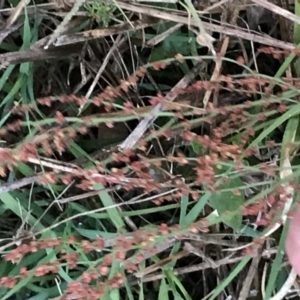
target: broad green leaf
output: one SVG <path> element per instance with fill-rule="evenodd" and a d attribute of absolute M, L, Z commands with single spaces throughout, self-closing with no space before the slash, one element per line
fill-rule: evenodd
<path fill-rule="evenodd" d="M 118 231 L 123 229 L 125 226 L 125 224 L 120 214 L 120 211 L 115 207 L 113 207 L 115 204 L 112 198 L 109 193 L 102 193 L 98 195 L 104 207 L 108 207 L 107 212 L 109 216 L 111 221 Z M 104 188 L 104 186 L 102 184 L 98 183 L 94 185 L 95 190 L 99 189 L 99 190 Z"/>
<path fill-rule="evenodd" d="M 242 180 L 238 177 L 235 178 L 228 178 L 228 182 L 224 182 L 219 185 L 220 191 L 218 192 L 214 192 L 209 199 L 209 204 L 215 209 L 216 209 L 221 218 L 224 223 L 230 227 L 235 230 L 240 230 L 242 223 L 242 214 L 236 214 L 233 216 L 226 212 L 232 212 L 237 210 L 243 205 L 244 201 L 244 194 L 242 190 L 239 190 L 239 187 L 243 186 Z M 237 190 L 239 194 L 235 193 Z M 225 191 L 221 190 L 225 189 Z"/>
<path fill-rule="evenodd" d="M 202 150 L 203 146 L 202 148 L 201 144 L 196 141 L 192 141 L 191 145 L 193 150 L 196 154 L 200 154 Z"/>
<path fill-rule="evenodd" d="M 164 277 L 161 281 L 161 282 L 159 290 L 159 294 L 158 299 L 161 300 L 167 300 L 169 299 L 168 294 L 169 288 L 167 283 L 166 282 L 165 278 Z"/>

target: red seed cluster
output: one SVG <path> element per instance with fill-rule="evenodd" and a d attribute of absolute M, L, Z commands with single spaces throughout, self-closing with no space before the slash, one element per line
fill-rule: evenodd
<path fill-rule="evenodd" d="M 246 148 L 255 132 L 252 124 L 263 122 L 271 116 L 283 115 L 289 108 L 287 104 L 283 104 L 281 99 L 283 92 L 295 87 L 300 88 L 300 79 L 283 78 L 280 82 L 275 79 L 262 77 L 255 75 L 236 78 L 230 75 L 220 75 L 216 81 L 200 80 L 183 89 L 173 89 L 168 95 L 175 100 L 180 95 L 185 98 L 185 102 L 177 102 L 168 110 L 176 122 L 184 128 L 181 136 L 184 140 L 201 146 L 200 152 L 192 155 L 180 150 L 167 153 L 161 157 L 151 158 L 146 151 L 148 144 L 143 138 L 137 142 L 137 151 L 128 149 L 120 153 L 112 152 L 110 156 L 114 163 L 126 165 L 126 172 L 121 168 L 113 166 L 108 174 L 105 165 L 100 162 L 91 169 L 84 170 L 75 166 L 73 172 L 49 172 L 39 177 L 39 184 L 54 184 L 60 182 L 67 186 L 75 179 L 74 189 L 93 190 L 95 183 L 101 183 L 107 188 L 119 183 L 124 191 L 137 190 L 137 187 L 148 196 L 155 194 L 149 201 L 151 205 L 164 205 L 166 201 L 176 203 L 183 196 L 187 196 L 189 201 L 199 201 L 205 189 L 212 193 L 221 192 L 220 184 L 231 183 L 231 178 L 222 179 L 216 186 L 216 170 L 221 167 L 221 162 L 234 165 L 234 171 L 239 172 L 245 169 L 244 159 L 255 155 L 256 149 Z M 162 223 L 148 230 L 136 230 L 130 238 L 120 235 L 113 246 L 107 247 L 107 242 L 100 237 L 93 241 L 70 236 L 67 240 L 55 239 L 48 239 L 24 243 L 8 252 L 3 259 L 9 263 L 19 263 L 26 255 L 49 248 L 59 248 L 56 260 L 49 263 L 38 264 L 30 268 L 21 267 L 18 275 L 2 277 L 0 281 L 0 287 L 12 288 L 20 281 L 30 276 L 41 278 L 45 277 L 54 278 L 61 268 L 66 269 L 72 274 L 76 274 L 76 280 L 69 283 L 62 299 L 100 299 L 108 290 L 121 288 L 125 281 L 125 274 L 136 272 L 139 263 L 145 260 L 145 256 L 141 253 L 135 256 L 133 260 L 129 259 L 130 250 L 135 249 L 145 250 L 157 255 L 156 243 L 161 239 L 184 232 L 205 234 L 211 230 L 205 214 L 200 214 L 197 221 L 185 229 L 175 224 Z M 67 150 L 71 143 L 103 122 L 110 128 L 114 128 L 116 119 L 97 120 L 107 115 L 114 118 L 118 107 L 115 99 L 120 98 L 125 99 L 123 103 L 122 117 L 134 114 L 136 104 L 127 96 L 146 73 L 146 68 L 140 67 L 132 76 L 120 81 L 119 86 L 108 86 L 90 100 L 82 96 L 72 95 L 63 95 L 41 98 L 37 100 L 38 107 L 47 111 L 51 110 L 51 115 L 46 124 L 37 118 L 30 124 L 36 128 L 37 134 L 24 142 L 14 142 L 15 147 L 0 148 L 0 176 L 6 176 L 6 169 L 12 170 L 18 162 L 29 162 L 42 156 L 62 156 Z M 279 186 L 251 204 L 245 203 L 238 211 L 248 219 L 262 215 L 255 225 L 267 227 L 274 225 L 274 217 L 279 214 L 290 197 L 284 186 Z M 262 91 L 265 99 L 254 101 L 246 101 L 239 105 L 223 104 L 208 102 L 205 108 L 193 106 L 191 99 L 194 93 L 214 91 L 236 92 L 250 97 Z M 0 138 L 9 134 L 15 136 L 28 125 L 23 119 L 25 113 L 31 112 L 35 107 L 31 104 L 14 106 L 12 112 L 15 118 L 0 129 Z M 75 120 L 64 109 L 54 110 L 58 103 L 60 107 L 71 104 L 81 108 L 89 100 L 92 109 L 102 113 L 100 118 L 96 115 L 82 115 Z M 300 56 L 300 50 L 284 51 L 270 47 L 262 47 L 260 51 L 277 59 L 280 59 L 293 52 Z M 166 106 L 170 102 L 163 93 L 149 96 L 147 100 L 148 109 L 160 103 Z M 275 176 L 278 172 L 275 168 L 262 161 L 255 166 L 260 172 L 269 176 Z M 157 138 L 172 138 L 172 129 L 164 129 L 158 133 L 154 130 L 147 131 L 146 136 L 154 134 Z M 167 179 L 155 178 L 151 172 L 154 167 L 170 173 Z M 186 178 L 188 182 L 176 174 L 176 170 L 190 165 L 190 173 Z M 203 127 L 206 134 L 197 134 L 190 129 L 196 120 Z M 225 140 L 226 136 L 236 132 L 241 133 L 239 142 L 235 143 Z M 263 244 L 264 239 L 259 239 L 244 252 L 251 253 Z M 150 67 L 154 70 L 161 70 L 169 65 L 164 62 L 153 62 Z M 112 266 L 116 261 L 122 268 L 122 273 L 111 274 Z M 79 249 L 90 259 L 88 268 L 81 260 Z M 242 189 L 236 186 L 231 192 L 236 196 L 242 196 Z M 162 196 L 160 192 L 177 187 L 175 192 Z M 260 112 L 254 114 L 248 109 L 254 106 L 260 106 Z M 164 169 L 166 164 L 173 165 L 174 174 Z M 244 64 L 244 57 L 236 57 L 236 63 L 240 65 Z M 274 141 L 268 141 L 265 146 L 272 148 L 276 146 Z M 280 91 L 275 95 L 270 85 L 275 85 Z M 174 58 L 180 63 L 185 60 L 180 54 Z M 294 182 L 289 182 L 291 186 L 300 191 L 300 187 Z M 287 150 L 295 145 L 286 145 Z M 246 128 L 240 132 L 241 127 Z M 38 200 L 40 195 L 35 195 Z"/>

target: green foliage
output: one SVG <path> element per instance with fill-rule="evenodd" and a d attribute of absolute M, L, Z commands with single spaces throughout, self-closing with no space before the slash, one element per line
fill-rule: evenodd
<path fill-rule="evenodd" d="M 242 226 L 242 215 L 240 214 L 231 215 L 227 212 L 232 212 L 237 210 L 242 207 L 243 203 L 245 202 L 245 198 L 243 190 L 239 189 L 244 185 L 242 181 L 239 177 L 231 178 L 227 176 L 229 169 L 223 169 L 216 168 L 217 174 L 221 175 L 220 181 L 226 181 L 216 185 L 216 191 L 210 196 L 209 200 L 209 204 L 215 209 L 216 209 L 222 220 L 226 225 L 230 227 L 235 231 L 239 231 Z M 220 192 L 217 190 L 220 189 Z"/>
<path fill-rule="evenodd" d="M 103 27 L 107 27 L 108 26 L 110 21 L 113 16 L 114 8 L 115 7 L 108 3 L 104 3 L 100 1 L 95 1 L 91 4 L 88 3 L 84 4 L 84 8 L 86 9 L 90 16 L 98 22 L 101 22 L 103 25 Z"/>
<path fill-rule="evenodd" d="M 194 152 L 194 153 L 199 154 L 200 154 L 203 149 L 203 147 L 198 142 L 194 141 L 192 141 L 191 145 Z"/>
<path fill-rule="evenodd" d="M 74 48 L 80 46 L 80 59 L 53 55 L 61 48 L 49 43 L 51 56 L 44 48 L 33 50 L 43 37 L 47 41 L 55 36 L 53 29 L 60 27 L 59 35 L 85 36 L 79 31 L 98 29 L 95 20 L 103 27 L 125 24 L 125 28 L 140 15 L 147 15 L 147 7 L 136 3 L 137 11 L 121 8 L 132 3 L 96 1 L 83 4 L 86 11 L 79 11 L 81 0 L 73 5 L 51 13 L 51 18 L 47 18 L 35 7 L 26 6 L 16 22 L 22 22 L 21 30 L 10 33 L 0 46 L 7 58 L 24 54 L 22 59 L 1 69 L 0 85 L 1 165 L 1 188 L 40 172 L 46 174 L 43 184 L 37 180 L 28 185 L 0 193 L 0 246 L 2 257 L 0 264 L 0 299 L 56 299 L 69 290 L 74 298 L 87 297 L 85 293 L 102 289 L 97 299 L 172 299 L 185 300 L 223 297 L 235 287 L 241 286 L 239 274 L 247 271 L 251 257 L 238 252 L 228 255 L 220 241 L 247 243 L 262 238 L 281 214 L 282 208 L 258 205 L 277 197 L 276 192 L 291 180 L 300 181 L 299 158 L 299 87 L 286 79 L 284 72 L 293 62 L 299 78 L 299 60 L 292 51 L 272 76 L 265 76 L 260 54 L 255 56 L 256 72 L 250 62 L 253 54 L 248 41 L 239 40 L 243 48 L 231 39 L 220 65 L 212 51 L 216 44 L 203 47 L 196 41 L 197 34 L 214 34 L 205 31 L 206 15 L 200 14 L 190 1 L 173 4 L 155 3 L 151 9 L 162 9 L 166 22 L 160 22 L 150 28 L 116 32 L 122 39 L 121 47 L 113 37 L 103 37 L 74 44 Z M 282 266 L 287 225 L 270 238 L 277 249 L 273 263 L 266 272 L 265 295 L 267 299 L 282 286 L 287 275 Z M 143 138 L 149 144 L 137 143 L 135 153 L 120 152 L 113 143 L 123 141 L 140 120 L 152 114 L 153 105 L 159 102 L 179 105 L 156 112 L 153 116 L 157 119 Z M 251 154 L 252 149 L 268 148 L 280 147 L 280 156 L 263 159 Z M 191 66 L 203 63 L 186 88 L 177 90 L 176 82 L 186 82 Z M 184 245 L 183 236 L 206 254 L 181 252 Z M 17 248 L 18 235 L 26 227 L 31 231 L 24 244 Z M 179 133 L 184 140 L 193 140 L 188 146 L 176 145 L 177 137 L 168 138 L 170 133 Z M 264 59 L 272 61 L 272 66 L 278 66 L 278 62 L 267 50 L 280 55 L 280 50 L 267 48 Z M 108 156 L 95 158 L 93 152 L 104 147 L 110 151 Z M 214 93 L 205 109 L 202 104 L 206 91 Z M 155 270 L 141 279 L 134 276 L 154 266 Z M 294 25 L 294 42 L 299 45 L 299 25 Z M 175 22 L 183 13 L 188 20 L 188 26 Z M 235 104 L 235 93 L 245 95 L 245 101 Z M 211 262 L 223 263 L 228 260 L 221 273 Z M 5 8 L 18 5 L 18 0 L 3 4 Z M 76 293 L 76 285 L 84 282 L 84 289 Z M 239 63 L 241 53 L 248 56 L 245 63 Z M 41 55 L 38 62 L 29 58 L 31 54 Z M 156 280 L 152 283 L 145 283 L 153 273 Z M 219 74 L 210 82 L 215 66 Z M 175 95 L 171 102 L 167 93 L 171 90 Z M 79 106 L 85 101 L 85 109 L 78 113 Z M 257 229 L 255 221 L 262 221 L 262 228 Z M 295 3 L 295 13 L 299 16 L 299 4 Z M 81 164 L 73 158 L 87 158 Z M 274 219 L 264 218 L 274 211 Z M 84 16 L 80 25 L 76 15 Z M 198 272 L 191 276 L 195 264 Z M 291 175 L 283 176 L 287 168 Z M 111 47 L 117 48 L 110 56 Z M 90 97 L 84 96 L 91 89 Z M 253 188 L 254 193 L 245 193 Z M 147 43 L 152 40 L 151 49 Z M 192 96 L 198 93 L 196 101 Z M 211 238 L 207 245 L 205 238 Z"/>

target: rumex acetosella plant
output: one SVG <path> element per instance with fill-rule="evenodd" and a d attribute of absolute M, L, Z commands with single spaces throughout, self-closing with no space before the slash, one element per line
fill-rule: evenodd
<path fill-rule="evenodd" d="M 11 134 L 16 137 L 12 145 L 0 149 L 1 164 L 0 173 L 4 180 L 12 169 L 16 174 L 16 181 L 21 182 L 26 177 L 29 183 L 15 188 L 2 191 L 3 198 L 9 208 L 24 218 L 29 228 L 25 233 L 23 226 L 11 241 L 3 241 L 0 247 L 2 252 L 1 299 L 24 295 L 26 299 L 38 294 L 47 293 L 49 299 L 101 299 L 122 297 L 125 292 L 133 299 L 139 294 L 138 284 L 145 282 L 145 290 L 149 289 L 146 282 L 153 274 L 161 281 L 163 276 L 174 283 L 176 276 L 189 276 L 176 268 L 189 266 L 184 257 L 196 254 L 188 251 L 187 244 L 180 251 L 182 241 L 197 237 L 210 236 L 210 231 L 223 233 L 223 240 L 232 242 L 232 257 L 237 260 L 233 263 L 227 262 L 227 268 L 231 270 L 239 263 L 246 268 L 252 254 L 259 250 L 264 255 L 264 245 L 269 236 L 269 231 L 282 221 L 285 206 L 292 196 L 286 184 L 297 194 L 299 187 L 295 179 L 282 171 L 290 168 L 284 152 L 297 149 L 297 140 L 284 140 L 285 146 L 278 136 L 284 132 L 287 113 L 297 111 L 299 104 L 293 98 L 299 96 L 297 81 L 280 80 L 253 73 L 242 76 L 220 75 L 216 82 L 195 79 L 186 88 L 173 91 L 177 96 L 171 101 L 162 94 L 149 95 L 147 108 L 137 108 L 130 100 L 120 104 L 119 99 L 145 77 L 146 71 L 161 72 L 172 63 L 181 64 L 182 58 L 149 64 L 136 70 L 135 74 L 115 87 L 108 86 L 105 90 L 89 100 L 75 95 L 61 95 L 38 99 L 37 106 L 43 114 L 53 107 L 61 107 L 48 117 L 28 121 L 24 116 L 34 109 L 31 105 L 17 105 L 12 110 L 12 116 L 0 130 L 1 139 Z M 121 151 L 112 144 L 92 162 L 76 163 L 73 157 L 83 156 L 77 144 L 100 125 L 105 125 L 108 131 L 118 124 L 130 125 L 146 116 L 160 102 L 166 110 L 159 112 L 157 121 L 136 144 L 135 148 Z M 230 101 L 209 103 L 204 107 L 192 98 L 194 94 L 217 90 L 220 95 L 243 95 L 244 101 L 237 103 Z M 80 107 L 86 104 L 99 109 L 99 114 L 76 116 L 68 107 Z M 205 256 L 219 263 L 225 256 L 221 250 L 217 255 L 206 252 Z M 263 47 L 263 53 L 283 56 L 288 54 Z M 18 203 L 22 193 L 28 196 L 31 207 Z M 37 175 L 30 174 L 26 166 L 36 170 Z M 207 263 L 206 258 L 198 258 L 202 264 Z M 252 95 L 260 95 L 259 100 L 254 100 Z M 177 291 L 180 286 L 177 282 L 173 288 Z M 238 59 L 235 64 L 243 65 Z M 197 248 L 197 243 L 191 246 Z"/>

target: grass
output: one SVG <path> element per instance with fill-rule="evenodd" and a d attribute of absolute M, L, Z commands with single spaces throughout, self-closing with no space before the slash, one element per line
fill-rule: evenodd
<path fill-rule="evenodd" d="M 276 295 L 282 288 L 292 269 L 284 253 L 290 213 L 297 204 L 299 173 L 299 97 L 298 50 L 292 51 L 290 44 L 299 48 L 299 25 L 295 23 L 292 40 L 287 40 L 275 19 L 254 29 L 253 35 L 249 35 L 245 11 L 241 10 L 234 26 L 240 34 L 221 37 L 218 27 L 210 33 L 209 21 L 219 25 L 222 9 L 216 6 L 214 15 L 202 12 L 209 7 L 194 7 L 190 0 L 177 3 L 130 4 L 121 1 L 87 2 L 77 1 L 73 4 L 39 3 L 19 11 L 13 9 L 18 3 L 5 2 L 1 13 L 7 17 L 8 12 L 16 17 L 7 19 L 6 28 L 22 22 L 20 29 L 7 35 L 1 43 L 0 105 L 1 139 L 0 234 L 0 299 L 253 299 L 278 299 Z M 158 110 L 139 140 L 132 133 L 139 123 L 153 115 L 153 109 L 159 102 L 165 105 L 165 110 Z M 129 138 L 135 140 L 133 149 L 117 149 L 114 142 L 120 143 Z M 299 299 L 296 281 L 283 294 Z M 89 31 L 85 43 L 73 41 L 74 33 Z M 72 45 L 53 46 L 57 38 L 63 35 Z M 138 30 L 127 30 L 137 20 L 148 25 Z M 299 3 L 290 1 L 289 10 L 299 16 Z M 73 57 L 64 57 L 65 47 L 72 47 Z M 151 17 L 157 10 L 161 11 L 161 21 Z M 16 189 L 13 184 L 25 179 L 27 183 Z M 265 33 L 264 44 L 259 44 L 260 30 Z M 222 19 L 224 29 L 233 19 Z M 75 159 L 84 157 L 87 161 L 78 165 Z M 95 151 L 101 154 L 96 160 L 93 155 Z M 196 68 L 201 71 L 191 75 Z"/>

